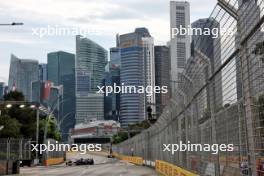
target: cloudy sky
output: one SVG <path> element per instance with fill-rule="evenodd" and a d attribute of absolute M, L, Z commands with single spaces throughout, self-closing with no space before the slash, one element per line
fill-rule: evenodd
<path fill-rule="evenodd" d="M 95 41 L 107 49 L 115 45 L 115 33 L 121 34 L 134 31 L 135 27 L 147 27 L 152 35 L 155 39 L 155 44 L 165 44 L 169 38 L 169 0 L 55 0 L 13 0 L 9 1 L 0 1 L 0 23 L 23 22 L 25 26 L 0 26 L 0 81 L 7 81 L 11 52 L 20 58 L 37 59 L 42 63 L 46 62 L 47 52 L 62 50 L 75 53 L 75 40 L 74 35 L 76 31 L 86 33 L 87 37 Z M 208 17 L 216 4 L 216 0 L 189 0 L 191 7 L 191 22 L 199 18 L 204 18 Z M 61 34 L 56 36 L 52 35 L 39 36 L 40 31 L 49 28 L 66 29 L 74 32 L 70 35 L 65 35 Z"/>

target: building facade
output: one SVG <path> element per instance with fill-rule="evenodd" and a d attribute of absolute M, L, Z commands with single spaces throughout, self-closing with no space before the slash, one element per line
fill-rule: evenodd
<path fill-rule="evenodd" d="M 0 82 L 0 100 L 2 100 L 4 96 L 4 93 L 5 89 L 4 91 L 5 87 L 5 83 L 4 82 Z"/>
<path fill-rule="evenodd" d="M 104 118 L 104 94 L 98 94 L 97 91 L 99 90 L 97 86 L 103 86 L 103 81 L 105 69 L 105 66 L 107 62 L 107 51 L 102 47 L 96 43 L 89 39 L 78 35 L 76 38 L 76 60 L 75 64 L 76 68 L 76 123 L 82 123 L 90 120 L 91 119 L 95 118 L 99 120 Z"/>
<path fill-rule="evenodd" d="M 54 86 L 62 86 L 63 88 L 63 102 L 60 102 L 62 107 L 60 110 L 59 114 L 61 115 L 60 120 L 60 127 L 62 131 L 62 136 L 66 141 L 69 130 L 69 129 L 74 127 L 75 121 L 75 55 L 71 53 L 68 53 L 63 51 L 60 51 L 56 52 L 48 53 L 48 57 L 47 70 L 48 70 L 47 79 L 52 82 L 53 82 Z"/>
<path fill-rule="evenodd" d="M 113 65 L 113 64 L 119 67 L 121 66 L 121 57 L 120 48 L 118 47 L 112 47 L 114 48 L 110 48 L 110 64 Z"/>
<path fill-rule="evenodd" d="M 119 118 L 120 112 L 120 93 L 111 93 L 106 96 L 106 94 L 104 94 L 104 119 L 107 120 L 112 120 L 119 121 L 120 117 Z M 111 60 L 107 65 L 104 79 L 104 86 L 113 86 L 111 87 L 115 86 L 113 85 L 120 86 L 120 67 L 119 67 L 115 64 L 111 64 Z"/>
<path fill-rule="evenodd" d="M 170 4 L 170 21 L 171 35 L 171 39 L 169 43 L 170 47 L 171 57 L 171 82 L 172 94 L 174 93 L 178 83 L 180 76 L 180 75 L 183 71 L 187 61 L 190 56 L 190 49 L 191 39 L 190 35 L 186 34 L 187 35 L 174 35 L 174 29 L 186 28 L 190 27 L 190 6 L 188 2 L 184 1 L 171 1 Z"/>
<path fill-rule="evenodd" d="M 39 80 L 42 81 L 46 81 L 47 79 L 47 64 L 39 64 Z"/>
<path fill-rule="evenodd" d="M 169 91 L 167 94 L 163 94 L 157 93 L 156 96 L 156 111 L 157 117 L 162 113 L 163 109 L 167 104 L 170 98 L 170 51 L 169 47 L 165 46 L 155 46 L 155 82 L 156 86 L 162 87 L 163 86 L 167 86 Z"/>
<path fill-rule="evenodd" d="M 154 53 L 154 46 L 153 39 L 146 28 L 136 28 L 135 32 L 122 35 L 120 35 L 121 62 L 120 82 L 126 86 L 136 86 L 134 87 L 143 86 L 155 86 L 155 76 Z M 122 127 L 128 127 L 129 124 L 133 124 L 141 122 L 147 118 L 147 111 L 148 106 L 152 107 L 153 113 L 155 113 L 155 93 L 151 96 L 147 97 L 145 93 L 136 93 L 128 94 L 130 93 L 121 94 L 120 101 L 120 122 Z"/>
<path fill-rule="evenodd" d="M 31 101 L 32 87 L 32 82 L 37 81 L 39 78 L 39 65 L 37 60 L 24 59 L 20 59 L 14 55 L 12 53 L 11 58 L 9 76 L 9 83 L 8 81 L 9 90 L 15 89 L 23 93 L 27 101 Z"/>
<path fill-rule="evenodd" d="M 41 93 L 42 89 L 42 81 L 38 80 L 37 81 L 33 81 L 32 84 L 32 92 L 31 96 L 32 98 L 32 102 L 36 102 L 41 103 L 41 95 L 42 91 Z"/>

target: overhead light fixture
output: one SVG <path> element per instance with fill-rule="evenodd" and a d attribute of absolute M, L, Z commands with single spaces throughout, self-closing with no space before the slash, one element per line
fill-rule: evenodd
<path fill-rule="evenodd" d="M 11 108 L 12 106 L 12 104 L 8 104 L 7 103 L 6 108 Z"/>
<path fill-rule="evenodd" d="M 20 108 L 25 108 L 25 105 L 23 104 L 18 107 Z"/>
<path fill-rule="evenodd" d="M 30 105 L 30 109 L 31 108 L 33 109 L 37 107 L 34 105 Z"/>

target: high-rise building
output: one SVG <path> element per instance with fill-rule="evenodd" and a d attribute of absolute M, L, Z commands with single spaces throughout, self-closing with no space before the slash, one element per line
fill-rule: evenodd
<path fill-rule="evenodd" d="M 119 120 L 120 108 L 120 93 L 111 93 L 106 96 L 106 94 L 104 94 L 104 119 L 107 120 L 113 120 L 117 121 Z M 120 68 L 112 65 L 110 69 L 108 69 L 110 70 L 105 72 L 104 85 L 105 86 L 114 86 L 114 83 L 116 86 L 120 86 Z"/>
<path fill-rule="evenodd" d="M 162 87 L 163 86 L 167 86 L 169 91 L 170 89 L 170 51 L 169 47 L 165 46 L 155 46 L 155 82 L 156 86 Z M 158 117 L 162 112 L 164 108 L 167 104 L 170 98 L 170 90 L 169 93 L 165 94 L 156 93 L 156 113 Z"/>
<path fill-rule="evenodd" d="M 104 95 L 97 93 L 99 89 L 97 86 L 103 86 L 103 81 L 105 69 L 105 66 L 107 62 L 107 51 L 102 47 L 96 43 L 89 39 L 78 35 L 76 38 L 76 64 L 75 62 L 76 70 L 76 123 L 81 123 L 90 121 L 92 119 L 97 119 L 99 120 L 104 118 Z"/>
<path fill-rule="evenodd" d="M 39 80 L 42 81 L 46 81 L 47 79 L 47 64 L 39 64 Z"/>
<path fill-rule="evenodd" d="M 121 59 L 120 59 L 121 57 L 120 48 L 116 47 L 112 47 L 114 48 L 110 48 L 110 64 L 112 65 L 114 64 L 119 67 L 120 65 L 121 67 Z"/>
<path fill-rule="evenodd" d="M 8 85 L 5 85 L 4 88 L 4 95 L 8 94 L 9 89 L 8 91 L 9 88 Z"/>
<path fill-rule="evenodd" d="M 4 88 L 5 90 L 5 83 L 4 82 L 0 82 L 0 100 L 2 100 L 4 95 L 4 90 L 5 92 Z"/>
<path fill-rule="evenodd" d="M 154 52 L 154 44 L 153 39 L 146 28 L 136 28 L 135 32 L 126 34 L 120 36 L 121 62 L 120 82 L 126 86 L 132 86 L 136 87 L 141 86 L 147 87 L 148 86 L 155 86 L 155 75 Z M 122 127 L 126 127 L 130 124 L 134 124 L 142 121 L 147 118 L 147 108 L 150 106 L 155 114 L 155 94 L 147 97 L 145 93 L 131 93 L 133 94 L 126 93 L 122 93 L 120 99 L 120 122 Z"/>
<path fill-rule="evenodd" d="M 53 82 L 54 86 L 58 86 L 62 85 L 63 87 L 63 102 L 61 102 L 62 106 L 60 110 L 59 114 L 61 114 L 60 121 L 60 127 L 62 131 L 63 135 L 62 136 L 64 140 L 66 140 L 69 129 L 74 127 L 75 121 L 75 55 L 73 54 L 62 51 L 60 51 L 56 52 L 48 53 L 48 57 L 47 70 L 48 70 L 47 79 L 52 82 Z"/>
<path fill-rule="evenodd" d="M 32 101 L 40 103 L 40 104 L 48 109 L 53 112 L 54 116 L 55 116 L 58 123 L 58 127 L 63 130 L 60 132 L 64 133 L 63 128 L 64 130 L 63 125 L 59 125 L 61 122 L 62 124 L 63 114 L 61 113 L 65 113 L 63 110 L 63 97 L 64 90 L 63 92 L 63 85 L 57 86 L 55 86 L 53 82 L 49 81 L 41 81 L 39 80 L 37 81 L 32 82 Z"/>
<path fill-rule="evenodd" d="M 171 35 L 171 39 L 169 43 L 170 47 L 171 57 L 171 81 L 172 95 L 177 85 L 179 80 L 181 76 L 180 74 L 182 73 L 187 62 L 187 60 L 190 56 L 190 47 L 191 39 L 190 35 L 186 34 L 187 35 L 179 35 L 181 34 L 175 35 L 173 31 L 173 29 L 178 29 L 183 28 L 188 29 L 190 26 L 190 6 L 188 2 L 184 1 L 171 1 L 170 4 L 170 21 Z"/>
<path fill-rule="evenodd" d="M 104 86 L 114 86 L 114 83 L 116 86 L 120 86 L 120 72 L 121 60 L 120 49 L 117 47 L 113 47 L 115 48 L 110 48 L 110 60 L 107 65 L 104 79 Z M 109 96 L 104 95 L 104 116 L 105 120 L 114 120 L 119 121 L 120 109 L 120 93 L 112 93 L 108 95 Z"/>
<path fill-rule="evenodd" d="M 155 85 L 155 68 L 154 49 L 154 39 L 151 37 L 144 37 L 142 38 L 143 50 L 144 69 L 145 83 L 145 87 L 149 86 L 154 87 Z M 156 96 L 157 95 L 153 94 L 150 96 L 146 96 L 146 100 L 145 102 L 148 109 L 150 107 L 152 110 L 152 114 L 156 114 Z"/>
<path fill-rule="evenodd" d="M 222 63 L 221 58 L 221 37 L 219 33 L 219 37 L 214 37 L 212 33 L 211 35 L 193 35 L 192 37 L 191 50 L 192 56 L 195 56 L 195 51 L 199 52 L 207 58 L 203 58 L 206 60 L 208 59 L 208 64 L 210 72 L 207 76 L 211 76 L 220 68 Z M 222 72 L 220 71 L 215 77 L 213 81 L 211 90 L 209 90 L 212 97 L 210 100 L 213 106 L 215 111 L 219 109 L 223 106 L 223 93 L 222 76 Z M 201 29 L 202 29 L 202 32 L 209 29 L 212 31 L 214 29 L 218 29 L 219 32 L 220 30 L 220 25 L 215 19 L 211 18 L 208 18 L 204 19 L 200 19 L 192 23 L 192 28 Z"/>
<path fill-rule="evenodd" d="M 32 94 L 31 96 L 32 102 L 36 102 L 41 103 L 41 97 L 42 85 L 42 81 L 40 80 L 36 80 L 38 81 L 33 81 L 32 84 Z"/>
<path fill-rule="evenodd" d="M 39 78 L 39 68 L 38 61 L 36 60 L 24 59 L 20 59 L 16 57 L 16 56 L 12 54 L 11 57 L 10 67 L 9 76 L 9 83 L 8 81 L 9 90 L 15 89 L 22 92 L 24 94 L 25 98 L 27 101 L 31 101 L 31 97 L 32 93 L 31 91 L 32 89 L 32 82 L 37 81 Z"/>

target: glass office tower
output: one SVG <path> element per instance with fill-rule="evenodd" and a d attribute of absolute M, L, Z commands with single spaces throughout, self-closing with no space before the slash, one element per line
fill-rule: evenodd
<path fill-rule="evenodd" d="M 75 123 L 75 55 L 71 53 L 68 53 L 63 51 L 59 51 L 57 52 L 53 52 L 48 54 L 47 73 L 47 79 L 55 84 L 53 85 L 56 86 L 63 86 L 63 102 L 60 102 L 61 104 L 60 112 L 57 114 L 60 114 L 59 118 L 60 126 L 62 133 L 63 140 L 67 140 L 68 133 L 70 128 L 73 128 Z"/>
<path fill-rule="evenodd" d="M 76 38 L 76 60 L 75 64 L 76 68 L 76 124 L 80 123 L 87 122 L 93 119 L 99 120 L 104 118 L 104 94 L 98 94 L 97 91 L 99 90 L 97 86 L 103 85 L 103 81 L 105 69 L 105 66 L 107 62 L 107 51 L 102 47 L 96 43 L 89 39 L 79 35 Z"/>
<path fill-rule="evenodd" d="M 25 59 L 20 59 L 14 55 L 12 53 L 11 58 L 9 74 L 9 83 L 8 81 L 9 90 L 15 89 L 23 93 L 27 101 L 31 101 L 32 89 L 31 90 L 32 84 L 32 82 L 37 81 L 39 78 L 39 65 L 37 60 Z"/>
<path fill-rule="evenodd" d="M 120 81 L 121 85 L 123 82 L 125 86 L 145 86 L 143 87 L 151 86 L 155 86 L 155 75 L 154 52 L 154 44 L 153 39 L 146 28 L 136 28 L 135 32 L 122 35 L 120 35 L 121 62 Z M 155 93 L 151 96 L 147 97 L 145 93 L 140 93 L 124 94 L 126 93 L 120 95 L 120 122 L 122 127 L 128 127 L 129 124 L 133 124 L 141 122 L 147 118 L 147 114 L 146 109 L 150 106 L 155 114 Z"/>

